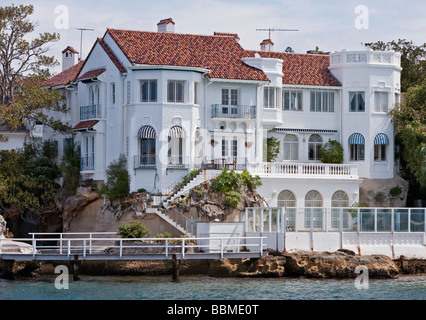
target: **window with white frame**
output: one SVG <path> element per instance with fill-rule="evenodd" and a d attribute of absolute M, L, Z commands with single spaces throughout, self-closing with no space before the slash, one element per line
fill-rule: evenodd
<path fill-rule="evenodd" d="M 365 92 L 349 92 L 349 98 L 350 112 L 364 112 L 365 110 Z"/>
<path fill-rule="evenodd" d="M 238 89 L 234 89 L 224 88 L 222 90 L 222 105 L 234 105 L 234 106 L 238 105 Z"/>
<path fill-rule="evenodd" d="M 299 145 L 297 136 L 296 136 L 292 134 L 287 134 L 284 139 L 283 150 L 283 160 L 292 161 L 297 161 L 298 159 L 298 151 Z"/>
<path fill-rule="evenodd" d="M 347 214 L 341 214 L 339 209 L 332 209 L 335 208 L 345 208 L 349 207 L 349 198 L 346 192 L 339 190 L 334 193 L 331 200 L 331 204 L 332 208 L 331 213 L 331 228 L 336 230 L 340 229 L 340 217 L 342 217 L 343 228 L 348 228 L 348 218 L 349 218 Z"/>
<path fill-rule="evenodd" d="M 349 142 L 350 160 L 353 161 L 361 161 L 365 160 L 365 141 L 364 137 L 360 134 L 359 133 L 355 133 L 349 138 Z"/>
<path fill-rule="evenodd" d="M 194 82 L 194 104 L 199 105 L 200 103 L 199 93 L 200 87 L 200 83 L 196 82 Z"/>
<path fill-rule="evenodd" d="M 314 134 L 310 136 L 308 146 L 308 156 L 309 160 L 314 161 L 316 161 L 321 160 L 320 155 L 320 150 L 323 144 L 323 139 L 318 134 Z"/>
<path fill-rule="evenodd" d="M 377 112 L 388 112 L 389 106 L 389 93 L 387 92 L 374 92 L 374 111 Z"/>
<path fill-rule="evenodd" d="M 275 87 L 265 87 L 264 90 L 264 108 L 277 108 L 278 104 L 278 95 L 279 89 Z"/>
<path fill-rule="evenodd" d="M 312 228 L 317 229 L 322 228 L 323 222 L 323 210 L 321 209 L 323 205 L 323 199 L 320 193 L 315 190 L 311 190 L 306 194 L 305 199 L 305 215 L 304 224 L 305 228 L 311 228 L 311 222 L 313 222 Z"/>
<path fill-rule="evenodd" d="M 238 157 L 238 140 L 235 136 L 232 141 L 232 145 L 231 156 L 235 158 L 236 157 Z"/>
<path fill-rule="evenodd" d="M 295 231 L 296 213 L 296 198 L 294 194 L 294 193 L 289 190 L 283 190 L 278 196 L 278 198 L 277 203 L 278 207 L 284 207 L 286 211 L 286 225 L 287 231 Z"/>
<path fill-rule="evenodd" d="M 141 102 L 157 102 L 157 80 L 142 80 L 140 81 L 141 97 Z"/>
<path fill-rule="evenodd" d="M 374 143 L 374 160 L 375 162 L 379 162 L 386 161 L 387 159 L 387 151 L 389 143 L 389 139 L 387 135 L 383 133 L 379 133 L 375 138 Z"/>
<path fill-rule="evenodd" d="M 311 101 L 310 102 L 310 111 L 313 112 L 334 112 L 334 92 L 324 91 L 311 91 L 310 96 Z"/>
<path fill-rule="evenodd" d="M 225 137 L 223 137 L 222 140 L 222 157 L 227 157 L 229 155 L 229 151 L 228 140 L 227 141 Z"/>
<path fill-rule="evenodd" d="M 303 91 L 288 90 L 284 90 L 283 93 L 283 110 L 298 111 L 302 111 L 303 109 Z"/>
<path fill-rule="evenodd" d="M 170 80 L 168 81 L 167 92 L 167 101 L 170 102 L 179 103 L 183 103 L 184 101 L 184 95 L 185 81 L 177 80 Z"/>

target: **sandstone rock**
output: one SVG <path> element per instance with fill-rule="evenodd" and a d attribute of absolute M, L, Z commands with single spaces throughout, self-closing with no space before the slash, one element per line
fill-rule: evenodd
<path fill-rule="evenodd" d="M 360 192 L 359 197 L 361 203 L 366 203 L 370 207 L 405 207 L 406 205 L 409 183 L 403 179 L 399 176 L 395 176 L 395 178 L 391 179 L 364 179 L 360 186 Z M 398 186 L 401 190 L 401 193 L 396 196 L 392 196 L 390 190 Z"/>
<path fill-rule="evenodd" d="M 0 239 L 4 239 L 5 238 L 4 234 L 6 230 L 6 222 L 2 215 L 0 213 Z"/>

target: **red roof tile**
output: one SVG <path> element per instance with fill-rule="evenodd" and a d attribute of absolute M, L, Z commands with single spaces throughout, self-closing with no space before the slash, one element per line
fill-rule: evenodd
<path fill-rule="evenodd" d="M 185 34 L 148 32 L 108 29 L 107 31 L 128 59 L 134 65 L 158 65 L 192 67 L 198 67 L 212 70 L 208 75 L 211 78 L 250 80 L 269 81 L 265 74 L 260 70 L 245 64 L 241 59 L 246 56 L 246 51 L 237 43 L 233 37 L 193 35 Z"/>
<path fill-rule="evenodd" d="M 235 39 L 240 40 L 239 36 L 237 35 L 239 34 L 234 33 L 230 33 L 218 32 L 214 32 L 214 36 L 218 36 L 233 37 Z"/>
<path fill-rule="evenodd" d="M 99 120 L 90 120 L 88 121 L 83 121 L 77 124 L 73 129 L 74 130 L 79 130 L 90 129 L 94 127 L 98 122 L 99 124 Z"/>
<path fill-rule="evenodd" d="M 57 86 L 66 85 L 70 83 L 71 82 L 75 81 L 83 66 L 84 62 L 85 61 L 80 61 L 79 63 L 67 69 L 55 76 L 46 81 L 43 85 L 45 86 L 49 86 L 53 87 Z"/>
<path fill-rule="evenodd" d="M 76 54 L 80 53 L 73 48 L 74 47 L 68 46 L 67 48 L 62 51 L 62 53 L 65 53 L 66 51 L 70 51 Z"/>
<path fill-rule="evenodd" d="M 283 60 L 283 84 L 285 84 L 319 86 L 341 86 L 341 84 L 331 73 L 328 69 L 330 65 L 330 59 L 329 55 L 309 54 L 301 54 L 281 52 L 248 51 L 247 52 L 249 57 L 253 57 L 257 53 L 264 58 L 275 58 Z"/>
<path fill-rule="evenodd" d="M 175 24 L 175 22 L 171 19 L 173 18 L 166 18 L 168 19 L 164 19 L 160 21 L 157 25 L 166 24 L 170 23 Z"/>
<path fill-rule="evenodd" d="M 85 80 L 89 79 L 93 79 L 95 78 L 106 71 L 106 69 L 104 68 L 99 68 L 101 69 L 97 69 L 91 70 L 85 73 L 76 80 L 77 81 Z"/>
<path fill-rule="evenodd" d="M 127 71 L 125 67 L 122 64 L 117 57 L 110 48 L 105 42 L 102 38 L 98 38 L 98 41 L 99 43 L 105 51 L 110 58 L 114 64 L 118 69 L 121 73 L 126 73 Z"/>

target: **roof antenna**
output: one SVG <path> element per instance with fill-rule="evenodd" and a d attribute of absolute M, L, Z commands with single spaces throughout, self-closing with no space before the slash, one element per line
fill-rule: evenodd
<path fill-rule="evenodd" d="M 82 48 L 83 44 L 82 46 L 83 31 L 95 31 L 95 29 L 81 28 L 76 28 L 76 30 L 80 30 L 81 34 L 80 48 L 80 52 L 79 61 L 83 60 L 82 59 Z"/>
<path fill-rule="evenodd" d="M 281 31 L 300 31 L 297 29 L 282 29 L 272 28 L 269 28 L 265 29 L 256 29 L 256 31 L 268 31 L 269 33 L 269 37 L 268 39 L 272 41 L 271 38 L 271 34 L 272 32 Z M 271 47 L 269 45 L 269 53 Z"/>

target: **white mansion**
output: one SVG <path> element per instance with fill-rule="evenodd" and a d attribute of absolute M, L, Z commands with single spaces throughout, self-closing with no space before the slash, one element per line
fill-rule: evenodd
<path fill-rule="evenodd" d="M 98 182 L 104 180 L 106 167 L 122 154 L 127 155 L 132 191 L 144 189 L 153 194 L 166 193 L 174 183 L 195 168 L 218 169 L 225 167 L 238 170 L 245 169 L 262 178 L 263 186 L 258 190 L 271 206 L 302 207 L 345 207 L 359 201 L 359 187 L 363 179 L 390 179 L 394 177 L 394 129 L 388 112 L 400 98 L 400 55 L 394 52 L 360 51 L 343 51 L 326 54 L 303 54 L 274 52 L 272 40 L 262 42 L 260 51 L 245 50 L 239 43 L 238 35 L 217 32 L 212 35 L 176 34 L 173 19 L 165 19 L 158 24 L 158 32 L 148 32 L 108 29 L 102 38 L 98 38 L 86 59 L 78 63 L 76 51 L 71 46 L 63 51 L 63 72 L 48 81 L 49 87 L 62 91 L 72 112 L 62 116 L 62 120 L 71 124 L 75 133 L 74 141 L 80 144 L 82 153 L 81 172 L 84 178 Z M 322 164 L 319 155 L 319 148 L 330 140 L 338 140 L 344 148 L 344 164 Z M 280 154 L 274 163 L 266 163 L 265 139 L 275 136 L 280 142 Z M 59 155 L 72 138 L 55 135 L 53 139 L 58 141 Z M 42 139 L 51 139 L 53 135 L 45 130 Z"/>

